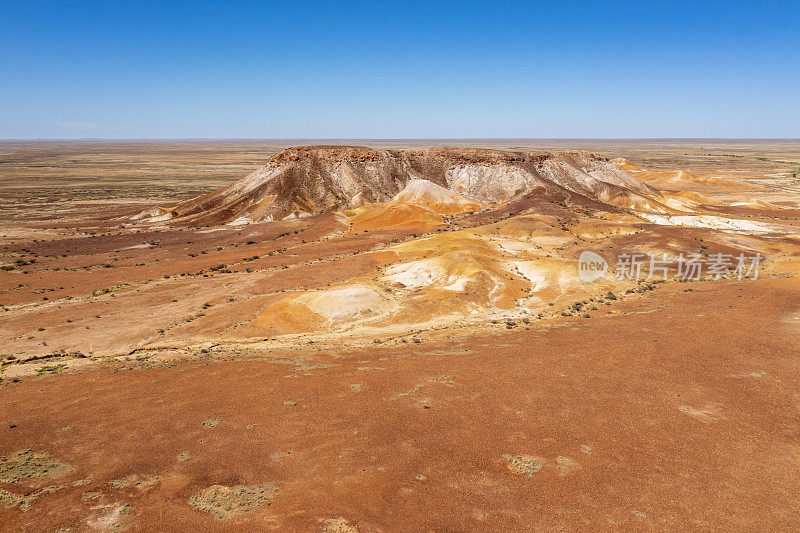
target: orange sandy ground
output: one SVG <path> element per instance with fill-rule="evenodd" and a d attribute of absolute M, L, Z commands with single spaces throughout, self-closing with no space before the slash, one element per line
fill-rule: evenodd
<path fill-rule="evenodd" d="M 198 361 L 145 370 L 104 367 L 88 372 L 30 379 L 4 387 L 0 396 L 0 450 L 41 449 L 77 468 L 60 483 L 91 477 L 89 484 L 41 496 L 27 513 L 0 507 L 0 530 L 51 530 L 64 526 L 83 531 L 112 505 L 130 504 L 125 524 L 139 530 L 170 529 L 235 530 L 322 530 L 328 518 L 340 518 L 359 531 L 623 529 L 788 530 L 800 522 L 800 460 L 798 342 L 800 338 L 800 293 L 795 279 L 766 279 L 744 282 L 716 282 L 669 285 L 619 304 L 620 314 L 596 319 L 563 318 L 525 330 L 498 330 L 458 339 L 426 342 L 405 350 L 378 347 L 354 351 L 312 354 L 304 364 L 269 364 L 262 360 Z M 267 482 L 280 488 L 272 504 L 224 522 L 188 506 L 188 498 L 210 484 L 251 485 Z M 511 473 L 503 454 L 535 456 L 542 469 L 530 476 Z M 158 480 L 118 489 L 108 482 L 134 474 Z M 211 417 L 220 420 L 214 429 L 202 426 Z M 82 500 L 86 492 L 100 492 L 95 500 Z M 31 487 L 52 484 L 51 480 L 34 480 Z"/>

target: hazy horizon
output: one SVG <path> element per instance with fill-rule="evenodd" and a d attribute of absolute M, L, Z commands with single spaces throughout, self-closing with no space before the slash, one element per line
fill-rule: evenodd
<path fill-rule="evenodd" d="M 293 137 L 221 137 L 215 138 L 211 137 L 139 138 L 97 138 L 14 138 L 0 139 L 0 143 L 51 142 L 117 142 L 121 143 L 130 142 L 277 142 L 300 141 L 329 141 L 333 142 L 356 141 L 376 142 L 425 141 L 618 141 L 622 142 L 673 141 L 710 141 L 749 142 L 800 141 L 800 137 L 771 137 L 749 138 L 717 137 L 560 137 L 430 137 L 399 137 L 395 138 L 341 137 L 337 138 Z"/>

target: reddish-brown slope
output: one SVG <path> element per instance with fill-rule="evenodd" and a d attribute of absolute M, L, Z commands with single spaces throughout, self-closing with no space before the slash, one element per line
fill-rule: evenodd
<path fill-rule="evenodd" d="M 270 158 L 265 165 L 229 187 L 180 204 L 171 210 L 150 210 L 136 218 L 156 222 L 177 219 L 185 223 L 206 225 L 269 220 L 306 216 L 333 209 L 347 209 L 367 203 L 389 201 L 413 179 L 425 179 L 480 201 L 505 201 L 539 187 L 566 191 L 596 199 L 610 186 L 622 187 L 638 195 L 658 194 L 655 190 L 628 175 L 601 156 L 587 152 L 518 152 L 471 148 L 429 148 L 397 150 L 382 150 L 363 147 L 333 146 L 308 146 L 288 149 Z"/>

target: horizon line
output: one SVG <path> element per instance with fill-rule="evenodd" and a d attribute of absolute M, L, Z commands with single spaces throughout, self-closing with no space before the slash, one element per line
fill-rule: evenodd
<path fill-rule="evenodd" d="M 177 137 L 149 137 L 117 138 L 85 137 L 83 138 L 1 138 L 0 143 L 47 142 L 205 142 L 221 141 L 238 142 L 246 141 L 255 142 L 332 141 L 400 142 L 405 141 L 800 141 L 800 137 L 648 137 L 400 137 L 396 138 L 350 137 Z"/>

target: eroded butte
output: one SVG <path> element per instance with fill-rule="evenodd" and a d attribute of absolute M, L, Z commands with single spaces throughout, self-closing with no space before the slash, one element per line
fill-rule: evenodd
<path fill-rule="evenodd" d="M 287 148 L 239 181 L 189 200 L 74 215 L 66 222 L 53 218 L 4 222 L 0 284 L 3 423 L 0 436 L 0 527 L 157 528 L 160 523 L 183 528 L 347 531 L 643 528 L 660 529 L 781 529 L 798 523 L 799 434 L 796 428 L 800 318 L 798 283 L 798 188 L 793 177 L 702 168 L 666 169 L 580 150 L 546 151 L 429 147 L 304 146 Z M 731 258 L 730 271 L 686 280 L 685 264 L 669 260 L 656 275 L 633 276 L 618 259 L 637 255 L 646 258 Z M 589 283 L 581 275 L 578 258 L 589 250 L 607 262 L 607 274 Z M 748 258 L 748 271 L 736 271 L 736 258 Z"/>

